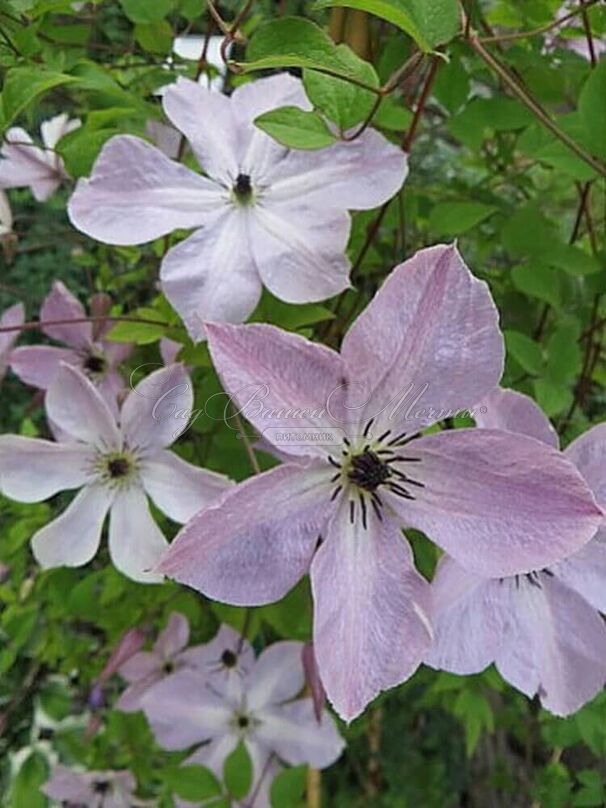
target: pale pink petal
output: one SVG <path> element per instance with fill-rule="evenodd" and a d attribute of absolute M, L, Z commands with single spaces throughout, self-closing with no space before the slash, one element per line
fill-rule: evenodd
<path fill-rule="evenodd" d="M 81 320 L 87 316 L 83 306 L 61 281 L 55 281 L 51 291 L 44 300 L 40 312 L 40 320 L 42 324 L 48 321 Z M 88 323 L 80 323 L 42 326 L 44 333 L 51 338 L 75 348 L 86 349 L 90 345 L 92 338 L 92 324 Z"/>
<path fill-rule="evenodd" d="M 143 486 L 154 503 L 170 518 L 179 523 L 183 524 L 193 517 L 200 510 L 216 503 L 220 497 L 232 484 L 225 476 L 187 462 L 172 452 L 162 449 L 144 461 L 141 470 Z"/>
<path fill-rule="evenodd" d="M 189 638 L 189 624 L 187 618 L 182 614 L 178 612 L 173 612 L 170 616 L 167 625 L 160 633 L 154 646 L 154 650 L 164 659 L 170 659 L 187 645 Z"/>
<path fill-rule="evenodd" d="M 113 492 L 108 488 L 95 483 L 84 487 L 62 514 L 35 533 L 31 540 L 32 549 L 38 563 L 44 568 L 63 566 L 76 567 L 88 563 L 96 554 L 99 544 L 104 521 L 113 499 Z"/>
<path fill-rule="evenodd" d="M 578 550 L 596 531 L 602 516 L 587 486 L 574 466 L 558 451 L 537 440 L 519 434 L 487 429 L 460 429 L 426 436 L 412 441 L 402 449 L 401 456 L 417 458 L 418 462 L 406 461 L 395 464 L 400 471 L 424 486 L 400 483 L 414 499 L 403 498 L 386 490 L 382 496 L 397 513 L 403 524 L 421 530 L 467 569 L 485 577 L 501 577 L 540 569 Z"/>
<path fill-rule="evenodd" d="M 180 654 L 179 659 L 187 665 L 198 669 L 206 676 L 213 678 L 213 687 L 217 687 L 218 678 L 220 692 L 231 692 L 231 684 L 229 680 L 235 676 L 240 678 L 252 668 L 255 662 L 255 655 L 251 644 L 237 632 L 228 625 L 222 625 L 217 634 L 210 642 L 188 648 Z M 228 665 L 225 664 L 225 655 L 228 651 Z"/>
<path fill-rule="evenodd" d="M 29 134 L 19 127 L 15 127 L 8 130 L 5 136 L 5 141 L 0 150 L 3 159 L 0 159 L 0 188 L 13 188 L 29 186 L 38 201 L 44 201 L 54 192 L 61 182 L 61 173 L 57 171 L 52 152 L 47 152 L 34 144 Z"/>
<path fill-rule="evenodd" d="M 573 555 L 550 566 L 550 569 L 559 580 L 582 596 L 597 610 L 606 613 L 606 532 L 600 531 L 596 536 Z"/>
<path fill-rule="evenodd" d="M 24 383 L 40 389 L 46 390 L 50 387 L 63 363 L 81 366 L 81 357 L 72 349 L 44 345 L 21 346 L 13 350 L 10 357 L 10 365 L 12 370 L 20 379 Z"/>
<path fill-rule="evenodd" d="M 81 122 L 78 118 L 70 120 L 66 113 L 62 113 L 41 123 L 40 130 L 43 143 L 49 149 L 54 149 L 61 138 L 67 134 L 77 129 L 81 126 Z"/>
<path fill-rule="evenodd" d="M 334 409 L 329 406 L 335 390 L 346 381 L 344 364 L 338 354 L 322 345 L 311 342 L 300 336 L 263 324 L 238 327 L 212 324 L 207 327 L 211 356 L 225 388 L 246 419 L 252 423 L 263 437 L 283 451 L 296 456 L 313 456 L 325 458 L 330 448 L 325 440 L 294 441 L 282 440 L 279 435 L 285 432 L 323 432 L 322 427 L 335 428 Z M 335 445 L 341 450 L 342 431 L 336 430 Z"/>
<path fill-rule="evenodd" d="M 46 394 L 45 403 L 47 415 L 58 427 L 68 433 L 74 439 L 94 446 L 100 449 L 119 448 L 121 443 L 121 437 L 114 418 L 107 404 L 92 383 L 75 367 L 63 363 L 58 371 Z"/>
<path fill-rule="evenodd" d="M 498 387 L 486 396 L 480 403 L 473 408 L 473 415 L 478 427 L 492 429 L 497 429 L 520 433 L 536 439 L 556 448 L 559 446 L 559 438 L 557 433 L 547 417 L 534 401 L 530 397 L 516 391 Z"/>
<path fill-rule="evenodd" d="M 326 695 L 319 672 L 312 642 L 308 642 L 303 646 L 302 656 L 306 686 L 310 692 L 313 703 L 316 720 L 319 724 L 326 702 Z"/>
<path fill-rule="evenodd" d="M 238 141 L 238 131 L 232 111 L 230 99 L 223 95 L 205 88 L 198 83 L 179 76 L 176 83 L 167 88 L 163 98 L 163 106 L 166 114 L 175 127 L 185 135 L 202 167 L 210 177 L 227 185 L 234 181 L 239 172 L 238 163 L 239 146 Z"/>
<path fill-rule="evenodd" d="M 150 514 L 146 496 L 139 488 L 134 487 L 118 492 L 110 512 L 109 549 L 112 561 L 116 568 L 130 579 L 143 583 L 159 583 L 163 577 L 152 571 L 168 547 L 168 543 Z"/>
<path fill-rule="evenodd" d="M 311 105 L 306 96 L 300 80 L 286 73 L 281 73 L 276 75 L 255 80 L 239 86 L 231 95 L 231 103 L 233 114 L 237 124 L 241 142 L 243 146 L 239 170 L 252 177 L 262 185 L 266 184 L 267 177 L 277 163 L 281 161 L 290 151 L 254 125 L 254 120 L 263 113 L 283 106 L 296 106 L 303 109 L 311 109 Z"/>
<path fill-rule="evenodd" d="M 136 654 L 121 666 L 119 672 L 122 677 L 131 683 L 146 679 L 150 676 L 159 672 L 161 667 L 161 659 L 154 651 L 143 651 Z"/>
<path fill-rule="evenodd" d="M 138 653 L 145 642 L 146 638 L 146 634 L 144 630 L 140 628 L 131 628 L 124 632 L 114 647 L 105 665 L 96 680 L 96 684 L 103 684 L 129 661 L 133 659 Z"/>
<path fill-rule="evenodd" d="M 592 490 L 598 503 L 606 508 L 606 423 L 600 423 L 583 434 L 567 447 L 565 454 L 568 459 L 574 463 Z"/>
<path fill-rule="evenodd" d="M 115 708 L 123 712 L 132 713 L 143 709 L 142 702 L 144 697 L 151 687 L 163 679 L 163 671 L 159 669 L 145 678 L 132 683 L 124 690 L 115 704 Z"/>
<path fill-rule="evenodd" d="M 127 135 L 120 135 L 110 139 L 103 148 L 94 166 L 91 179 L 79 181 L 68 205 L 69 218 L 76 228 L 97 240 L 105 243 L 124 245 L 138 244 L 153 240 L 176 229 L 198 227 L 206 221 L 210 212 L 222 203 L 221 192 L 213 182 L 170 160 L 159 150 L 139 138 Z"/>
<path fill-rule="evenodd" d="M 100 379 L 94 381 L 95 385 L 101 396 L 106 402 L 113 416 L 118 420 L 119 414 L 118 400 L 120 395 L 126 391 L 126 383 L 123 377 L 117 371 L 109 371 Z"/>
<path fill-rule="evenodd" d="M 170 675 L 149 689 L 142 700 L 142 706 L 157 741 L 164 748 L 170 750 L 185 749 L 194 744 L 222 736 L 227 733 L 231 711 L 228 705 L 205 686 L 198 673 L 191 670 L 182 670 Z"/>
<path fill-rule="evenodd" d="M 323 543 L 315 555 L 311 569 L 311 578 L 314 601 L 314 646 L 320 674 L 329 700 L 343 720 L 350 721 L 362 712 L 366 705 L 383 690 L 399 684 L 412 675 L 426 654 L 431 640 L 429 617 L 429 585 L 416 571 L 409 546 L 397 526 L 388 518 L 380 522 L 372 513 L 368 527 L 364 529 L 360 517 L 351 525 L 348 506 L 344 501 L 330 524 Z"/>
<path fill-rule="evenodd" d="M 48 797 L 54 800 L 67 802 L 87 804 L 91 798 L 91 791 L 90 782 L 87 774 L 74 771 L 61 765 L 58 765 L 53 768 L 50 779 L 42 786 L 41 791 Z"/>
<path fill-rule="evenodd" d="M 506 582 L 515 605 L 501 650 L 496 659 L 497 668 L 504 678 L 530 697 L 537 691 L 544 707 L 557 715 L 567 715 L 577 710 L 600 691 L 606 681 L 606 625 L 600 616 L 583 598 L 553 577 L 541 573 L 535 585 L 524 579 L 518 583 L 511 579 Z"/>
<path fill-rule="evenodd" d="M 486 284 L 474 278 L 454 246 L 438 245 L 420 251 L 392 272 L 371 302 L 350 328 L 343 342 L 342 355 L 348 366 L 352 385 L 350 405 L 360 425 L 372 418 L 376 421 L 373 431 L 379 433 L 386 429 L 416 432 L 428 425 L 472 406 L 497 385 L 503 369 L 503 341 L 498 326 L 498 313 Z"/>
<path fill-rule="evenodd" d="M 452 558 L 443 555 L 431 586 L 433 606 L 432 613 L 434 632 L 434 642 L 424 662 L 432 667 L 459 674 L 472 674 L 480 672 L 493 663 L 503 640 L 503 634 L 507 620 L 506 605 L 503 601 L 506 594 L 502 586 L 492 580 L 484 579 L 465 570 Z"/>
<path fill-rule="evenodd" d="M 230 208 L 225 210 L 219 209 L 212 222 L 171 249 L 163 259 L 160 275 L 164 293 L 184 321 L 192 339 L 198 340 L 204 337 L 204 321 L 244 322 L 252 312 L 260 299 L 262 287 L 250 248 L 248 213 Z"/>
<path fill-rule="evenodd" d="M 284 596 L 307 571 L 328 511 L 327 480 L 331 473 L 331 466 L 326 471 L 325 466 L 305 468 L 293 465 L 284 465 L 249 479 L 226 494 L 220 505 L 201 511 L 180 532 L 157 569 L 171 577 L 200 591 L 214 599 L 238 605 L 259 605 L 277 600 Z"/>
<path fill-rule="evenodd" d="M 254 734 L 262 743 L 276 753 L 281 760 L 293 766 L 306 764 L 317 769 L 323 769 L 333 764 L 341 755 L 346 746 L 338 732 L 334 722 L 328 713 L 324 713 L 320 724 L 316 720 L 312 699 L 305 698 L 279 707 L 269 707 L 259 712 L 261 723 Z"/>
<path fill-rule="evenodd" d="M 180 149 L 182 136 L 180 132 L 170 125 L 165 124 L 155 119 L 150 119 L 146 124 L 146 132 L 154 142 L 157 147 L 168 157 L 175 160 L 178 158 Z"/>
<path fill-rule="evenodd" d="M 304 674 L 302 658 L 303 643 L 290 641 L 275 642 L 266 648 L 261 654 L 246 679 L 247 702 L 253 711 L 257 709 L 271 705 L 279 704 L 300 694 L 304 686 Z"/>
<path fill-rule="evenodd" d="M 350 219 L 347 213 L 332 208 L 324 209 L 312 209 L 305 200 L 296 200 L 283 204 L 261 204 L 255 207 L 250 223 L 250 234 L 253 256 L 263 283 L 277 297 L 287 302 L 298 303 L 323 300 L 338 294 L 348 288 L 350 264 L 345 252 L 350 226 Z"/>
<path fill-rule="evenodd" d="M 121 343 L 105 340 L 101 340 L 101 351 L 105 356 L 109 363 L 112 367 L 120 364 L 124 362 L 129 358 L 133 351 L 134 347 L 133 343 Z M 108 320 L 109 329 L 113 328 L 113 323 Z"/>
<path fill-rule="evenodd" d="M 0 328 L 13 328 L 17 326 L 21 326 L 25 320 L 25 310 L 22 303 L 16 303 L 5 310 L 0 317 Z M 4 354 L 9 351 L 12 346 L 19 336 L 20 331 L 17 329 L 13 331 L 0 332 L 0 363 L 5 364 Z"/>
<path fill-rule="evenodd" d="M 10 236 L 13 232 L 13 214 L 7 194 L 2 190 L 0 190 L 0 240 L 5 241 L 7 236 Z M 2 334 L 5 339 L 7 334 Z M 2 338 L 0 338 L 0 343 L 2 343 Z"/>
<path fill-rule="evenodd" d="M 148 457 L 153 457 L 157 450 L 172 444 L 187 426 L 191 415 L 193 404 L 193 390 L 190 378 L 181 364 L 174 364 L 153 372 L 147 376 L 128 394 L 121 411 L 121 425 L 128 444 L 132 447 L 148 450 Z"/>
<path fill-rule="evenodd" d="M 176 361 L 179 351 L 183 348 L 183 344 L 165 337 L 160 340 L 159 347 L 162 360 L 165 365 L 169 365 Z"/>
<path fill-rule="evenodd" d="M 73 444 L 62 444 L 44 440 L 6 434 L 0 436 L 0 490 L 8 497 L 21 502 L 39 502 L 52 496 L 60 491 L 78 488 L 91 480 L 91 468 L 94 456 L 89 447 Z"/>
<path fill-rule="evenodd" d="M 304 197 L 309 206 L 361 210 L 375 208 L 390 199 L 402 186 L 408 171 L 406 156 L 399 147 L 391 143 L 379 133 L 368 128 L 359 138 L 349 142 L 341 142 L 325 149 L 314 151 L 291 150 L 268 174 L 266 179 L 269 186 L 268 197 L 274 200 L 288 200 Z"/>

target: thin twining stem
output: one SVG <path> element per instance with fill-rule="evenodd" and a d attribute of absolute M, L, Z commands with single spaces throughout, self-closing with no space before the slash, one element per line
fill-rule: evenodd
<path fill-rule="evenodd" d="M 115 322 L 127 322 L 140 323 L 165 327 L 169 327 L 170 324 L 163 321 L 137 317 L 104 315 L 106 316 L 96 316 L 78 318 L 40 321 L 40 320 L 29 321 L 16 326 L 4 326 L 0 327 L 0 333 L 38 329 L 42 329 L 48 326 L 63 325 L 72 325 L 88 323 L 94 323 L 110 321 Z"/>
<path fill-rule="evenodd" d="M 549 114 L 509 72 L 505 66 L 485 48 L 475 33 L 471 33 L 468 41 L 473 50 L 484 60 L 487 65 L 493 69 L 509 89 L 535 116 L 549 131 L 581 159 L 589 165 L 600 175 L 606 177 L 606 165 L 589 153 L 555 123 Z"/>
<path fill-rule="evenodd" d="M 551 31 L 572 19 L 580 14 L 584 14 L 584 11 L 599 2 L 599 0 L 589 0 L 563 16 L 546 25 L 527 31 L 480 38 L 480 42 L 484 44 L 489 43 L 498 43 L 528 38 L 540 35 Z"/>

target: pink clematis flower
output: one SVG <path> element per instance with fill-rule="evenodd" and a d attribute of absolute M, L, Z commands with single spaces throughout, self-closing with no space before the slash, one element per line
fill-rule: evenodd
<path fill-rule="evenodd" d="M 0 317 L 0 328 L 13 328 L 16 330 L 4 331 L 0 331 L 0 383 L 5 375 L 8 367 L 13 346 L 20 333 L 17 327 L 22 325 L 25 321 L 25 311 L 22 303 L 17 303 L 5 310 Z"/>
<path fill-rule="evenodd" d="M 233 630 L 227 626 L 223 626 L 213 641 L 207 644 L 186 648 L 189 638 L 189 624 L 184 616 L 175 612 L 171 616 L 165 629 L 160 634 L 151 652 L 138 652 L 119 669 L 119 673 L 130 683 L 119 699 L 115 707 L 126 712 L 133 712 L 141 709 L 141 701 L 146 692 L 154 685 L 171 674 L 183 668 L 192 668 L 203 674 L 205 679 L 221 676 L 229 679 L 240 676 L 250 668 L 254 655 L 252 647 Z"/>
<path fill-rule="evenodd" d="M 42 123 L 40 129 L 43 147 L 36 146 L 28 133 L 20 127 L 14 127 L 8 130 L 5 136 L 5 141 L 0 150 L 0 188 L 30 187 L 36 200 L 42 202 L 48 199 L 67 177 L 63 161 L 55 150 L 56 145 L 62 137 L 80 127 L 81 123 L 80 119 L 71 119 L 64 113 Z"/>
<path fill-rule="evenodd" d="M 68 346 L 64 348 L 45 345 L 23 346 L 14 350 L 11 355 L 11 369 L 26 384 L 45 390 L 49 388 L 63 362 L 76 366 L 90 379 L 113 410 L 117 410 L 117 397 L 124 390 L 125 382 L 117 367 L 128 358 L 133 348 L 132 343 L 116 343 L 103 338 L 114 324 L 110 320 L 93 323 L 85 322 L 43 326 L 41 331 L 49 337 Z M 44 300 L 40 312 L 40 323 L 86 319 L 87 315 L 83 306 L 61 281 L 55 281 L 51 291 Z M 90 306 L 95 310 L 97 298 L 104 302 L 106 295 L 95 295 Z"/>
<path fill-rule="evenodd" d="M 435 642 L 426 662 L 434 667 L 461 674 L 478 673 L 494 662 L 504 679 L 530 697 L 538 694 L 544 707 L 557 715 L 569 715 L 595 696 L 606 682 L 606 625 L 597 611 L 606 612 L 606 529 L 602 527 L 596 536 L 575 553 L 564 560 L 509 578 L 486 579 L 466 571 L 453 558 L 445 557 L 440 562 L 433 585 L 435 604 Z M 536 436 L 538 440 L 557 446 L 558 438 L 546 417 L 530 398 L 510 390 L 497 389 L 483 401 L 486 412 L 476 417 L 479 426 L 500 427 Z M 592 489 L 599 503 L 606 506 L 606 424 L 601 424 L 588 431 L 569 446 L 564 454 L 577 467 Z"/>
<path fill-rule="evenodd" d="M 221 475 L 189 464 L 167 449 L 187 425 L 181 413 L 191 412 L 193 397 L 191 384 L 181 365 L 173 365 L 150 374 L 129 393 L 122 407 L 118 421 L 91 382 L 74 367 L 63 364 L 47 393 L 45 403 L 48 417 L 66 438 L 57 442 L 12 435 L 0 435 L 0 488 L 6 496 L 22 502 L 39 502 L 63 490 L 81 489 L 65 512 L 37 532 L 32 539 L 33 552 L 42 567 L 80 566 L 90 561 L 97 551 L 105 518 L 109 512 L 109 551 L 114 565 L 129 578 L 144 582 L 158 582 L 162 576 L 149 572 L 169 545 L 150 514 L 147 496 L 172 520 L 184 523 L 198 510 L 216 500 L 231 483 Z"/>
<path fill-rule="evenodd" d="M 283 641 L 271 645 L 263 651 L 247 674 L 231 681 L 219 678 L 205 683 L 195 671 L 183 670 L 173 674 L 149 690 L 143 699 L 143 709 L 159 744 L 167 750 L 186 749 L 194 745 L 203 744 L 186 760 L 186 764 L 198 764 L 207 767 L 222 780 L 224 761 L 240 742 L 244 743 L 253 764 L 251 795 L 264 785 L 268 792 L 277 764 L 300 765 L 307 764 L 316 768 L 325 768 L 335 762 L 343 751 L 344 744 L 331 717 L 325 712 L 319 724 L 315 718 L 312 698 L 297 698 L 304 687 L 302 643 Z M 268 804 L 256 799 L 254 806 Z"/>
<path fill-rule="evenodd" d="M 161 151 L 137 137 L 116 136 L 105 145 L 88 180 L 80 180 L 68 206 L 71 221 L 79 230 L 104 243 L 129 245 L 147 242 L 178 229 L 202 228 L 167 252 L 161 267 L 162 288 L 196 340 L 204 337 L 204 320 L 242 322 L 254 311 L 264 285 L 278 298 L 295 303 L 323 300 L 348 288 L 349 264 L 344 252 L 351 226 L 347 209 L 371 209 L 386 201 L 402 186 L 407 170 L 405 154 L 370 128 L 356 140 L 313 152 L 287 150 L 252 124 L 259 114 L 284 104 L 310 108 L 299 79 L 283 74 L 243 84 L 228 98 L 182 77 L 167 89 L 162 102 L 168 119 L 186 136 L 207 177 L 168 159 Z"/>
<path fill-rule="evenodd" d="M 76 771 L 61 765 L 56 765 L 53 770 L 50 778 L 41 789 L 46 796 L 69 808 L 130 808 L 147 804 L 133 796 L 137 785 L 135 779 L 129 771 Z"/>
<path fill-rule="evenodd" d="M 579 548 L 595 531 L 602 514 L 577 470 L 556 451 L 531 439 L 499 430 L 462 429 L 415 437 L 422 429 L 478 401 L 496 385 L 502 373 L 503 346 L 495 307 L 486 285 L 473 277 L 454 247 L 442 245 L 423 250 L 394 270 L 345 337 L 340 354 L 268 325 L 208 325 L 210 351 L 225 387 L 246 418 L 291 461 L 236 486 L 217 506 L 199 513 L 180 532 L 158 569 L 218 600 L 241 605 L 264 604 L 281 598 L 309 571 L 314 599 L 314 650 L 326 694 L 341 716 L 351 721 L 378 692 L 406 680 L 426 655 L 431 639 L 427 582 L 415 570 L 411 550 L 401 533 L 402 526 L 418 528 L 473 572 L 496 576 L 523 573 L 559 559 Z"/>

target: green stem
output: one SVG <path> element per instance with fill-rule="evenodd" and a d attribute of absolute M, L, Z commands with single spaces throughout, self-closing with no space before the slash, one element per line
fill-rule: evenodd
<path fill-rule="evenodd" d="M 594 157 L 582 147 L 556 124 L 550 116 L 532 96 L 510 74 L 504 65 L 489 52 L 482 44 L 475 33 L 467 39 L 471 47 L 500 78 L 509 89 L 535 116 L 554 136 L 562 142 L 574 153 L 600 175 L 606 177 L 606 166 L 601 161 Z"/>

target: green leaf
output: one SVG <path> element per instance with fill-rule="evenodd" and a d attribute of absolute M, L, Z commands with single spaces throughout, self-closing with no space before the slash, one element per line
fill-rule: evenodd
<path fill-rule="evenodd" d="M 233 798 L 239 800 L 245 797 L 251 789 L 253 774 L 252 762 L 245 744 L 241 741 L 233 752 L 226 758 L 223 768 L 224 780 L 226 787 Z"/>
<path fill-rule="evenodd" d="M 270 795 L 272 808 L 296 808 L 300 803 L 305 791 L 307 767 L 303 765 L 284 769 L 276 775 L 272 783 Z"/>
<path fill-rule="evenodd" d="M 543 365 L 543 359 L 540 345 L 529 337 L 520 332 L 512 330 L 505 330 L 504 335 L 507 349 L 523 368 L 529 373 L 535 375 L 541 374 Z"/>
<path fill-rule="evenodd" d="M 161 777 L 171 790 L 180 797 L 186 800 L 204 800 L 221 794 L 221 786 L 214 774 L 205 767 L 198 765 L 182 765 L 184 766 L 166 768 L 161 773 Z"/>
<path fill-rule="evenodd" d="M 552 268 L 539 264 L 524 265 L 520 264 L 513 268 L 511 275 L 514 286 L 520 291 L 527 295 L 544 301 L 556 308 L 560 308 L 562 300 L 562 285 L 560 273 Z"/>
<path fill-rule="evenodd" d="M 75 81 L 74 77 L 66 74 L 47 71 L 39 67 L 17 67 L 11 69 L 7 72 L 2 91 L 3 125 L 7 126 L 28 106 L 40 95 L 55 87 Z"/>
<path fill-rule="evenodd" d="M 351 8 L 368 12 L 395 25 L 413 38 L 422 50 L 430 52 L 438 45 L 448 42 L 457 34 L 460 26 L 459 15 L 456 0 L 319 0 L 315 8 L 325 8 L 334 6 Z"/>
<path fill-rule="evenodd" d="M 399 132 L 404 132 L 408 130 L 413 118 L 412 112 L 404 106 L 403 100 L 396 101 L 392 96 L 387 96 L 382 102 L 378 110 L 373 119 L 373 126 L 392 131 Z"/>
<path fill-rule="evenodd" d="M 312 104 L 337 125 L 341 131 L 345 131 L 366 119 L 370 113 L 375 102 L 375 94 L 358 86 L 312 70 L 305 70 L 303 75 L 305 90 Z M 337 54 L 349 67 L 352 74 L 365 84 L 379 87 L 379 79 L 373 66 L 359 57 L 345 44 L 336 47 Z"/>
<path fill-rule="evenodd" d="M 438 203 L 432 210 L 429 219 L 429 225 L 434 235 L 455 236 L 467 231 L 486 219 L 496 211 L 495 207 L 476 202 L 459 201 Z"/>
<path fill-rule="evenodd" d="M 323 118 L 316 112 L 306 111 L 294 106 L 284 106 L 264 113 L 256 118 L 254 123 L 278 142 L 290 148 L 306 150 L 312 150 L 324 148 L 335 143 L 337 139 L 329 129 Z"/>
<path fill-rule="evenodd" d="M 344 78 L 357 79 L 352 73 L 351 65 L 344 60 L 331 38 L 316 24 L 306 19 L 295 17 L 286 17 L 263 23 L 258 27 L 247 48 L 247 62 L 237 63 L 239 68 L 245 72 L 280 67 L 297 67 L 328 71 Z"/>
<path fill-rule="evenodd" d="M 41 754 L 34 752 L 27 757 L 21 766 L 12 784 L 10 805 L 14 808 L 43 808 L 47 805 L 47 801 L 40 788 L 48 778 L 48 764 Z"/>
<path fill-rule="evenodd" d="M 441 66 L 437 74 L 433 87 L 433 93 L 440 103 L 453 115 L 466 102 L 469 92 L 470 84 L 469 77 L 460 59 L 456 57 L 452 57 L 449 63 Z"/>
<path fill-rule="evenodd" d="M 547 375 L 550 381 L 563 384 L 570 383 L 580 374 L 582 355 L 578 340 L 579 336 L 579 328 L 575 322 L 568 322 L 559 326 L 550 337 L 547 343 Z"/>
<path fill-rule="evenodd" d="M 118 342 L 133 342 L 139 345 L 149 344 L 158 340 L 165 334 L 166 327 L 162 322 L 155 323 L 121 321 L 116 323 L 112 329 L 107 335 L 107 339 Z M 145 320 L 159 320 L 158 314 L 154 309 L 140 308 L 128 316 L 133 317 L 139 317 Z"/>
<path fill-rule="evenodd" d="M 448 128 L 453 135 L 468 147 L 477 151 L 481 146 L 487 134 L 493 131 L 508 131 L 522 128 L 533 122 L 533 116 L 521 103 L 513 99 L 502 97 L 495 98 L 474 98 L 458 113 L 448 121 Z"/>
<path fill-rule="evenodd" d="M 135 37 L 137 41 L 146 52 L 153 53 L 170 53 L 174 37 L 171 27 L 164 19 L 158 22 L 150 24 L 136 24 L 134 31 Z"/>
<path fill-rule="evenodd" d="M 606 61 L 602 60 L 596 68 L 592 70 L 581 92 L 579 102 L 579 109 L 580 117 L 592 151 L 602 159 L 606 159 Z"/>
<path fill-rule="evenodd" d="M 127 17 L 132 21 L 136 23 L 148 24 L 158 22 L 164 19 L 171 9 L 172 5 L 172 0 L 120 0 L 120 3 Z"/>
<path fill-rule="evenodd" d="M 544 411 L 548 417 L 554 417 L 569 409 L 573 399 L 572 393 L 568 386 L 556 383 L 546 379 L 537 379 L 534 383 L 534 390 L 537 403 Z"/>
<path fill-rule="evenodd" d="M 289 639 L 304 641 L 310 640 L 311 634 L 311 598 L 308 580 L 304 579 L 283 598 L 277 602 L 263 607 L 258 610 L 260 617 L 268 623 L 282 636 Z"/>

